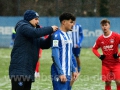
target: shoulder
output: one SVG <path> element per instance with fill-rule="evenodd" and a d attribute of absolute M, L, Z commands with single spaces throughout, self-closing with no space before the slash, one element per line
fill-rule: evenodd
<path fill-rule="evenodd" d="M 113 35 L 120 35 L 120 34 L 116 32 L 112 32 Z"/>
<path fill-rule="evenodd" d="M 120 38 L 120 34 L 116 32 L 112 32 L 112 37 Z"/>
<path fill-rule="evenodd" d="M 52 38 L 55 39 L 59 39 L 60 37 L 60 30 L 57 30 L 57 31 L 53 33 Z"/>
<path fill-rule="evenodd" d="M 97 38 L 97 42 L 98 41 L 103 39 L 103 34 L 101 35 Z"/>
<path fill-rule="evenodd" d="M 75 24 L 75 26 L 83 27 L 80 25 L 80 24 Z"/>
<path fill-rule="evenodd" d="M 15 32 L 17 28 L 23 26 L 29 26 L 30 25 L 28 21 L 24 20 L 20 20 L 16 25 L 15 28 Z"/>

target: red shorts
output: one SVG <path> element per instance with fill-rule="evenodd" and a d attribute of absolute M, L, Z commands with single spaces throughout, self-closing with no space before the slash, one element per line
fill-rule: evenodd
<path fill-rule="evenodd" d="M 120 80 L 120 64 L 112 66 L 108 66 L 102 65 L 102 80 L 105 81 L 118 80 Z"/>

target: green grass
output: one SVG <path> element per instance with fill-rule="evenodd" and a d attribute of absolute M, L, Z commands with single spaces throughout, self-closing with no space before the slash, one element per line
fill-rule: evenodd
<path fill-rule="evenodd" d="M 82 48 L 81 53 L 80 60 L 81 58 L 81 74 L 76 82 L 74 83 L 73 88 L 72 90 L 104 90 L 104 82 L 101 81 L 101 62 L 92 52 L 90 48 Z M 37 78 L 35 82 L 32 85 L 32 90 L 52 90 L 52 87 L 50 75 L 50 70 L 52 62 L 51 57 L 51 51 L 50 49 L 48 50 L 43 50 L 42 57 L 40 60 L 41 65 L 40 68 L 40 78 Z M 11 86 L 10 81 L 8 75 L 8 70 L 9 66 L 10 58 L 11 49 L 9 48 L 0 48 L 0 90 L 10 90 Z M 112 86 L 113 90 L 115 90 L 116 85 L 115 87 L 115 85 L 113 81 Z"/>

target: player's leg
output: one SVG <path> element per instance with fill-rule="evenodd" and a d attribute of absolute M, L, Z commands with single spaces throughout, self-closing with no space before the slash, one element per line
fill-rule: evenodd
<path fill-rule="evenodd" d="M 105 90 L 111 90 L 111 81 L 105 81 Z"/>
<path fill-rule="evenodd" d="M 38 78 L 40 77 L 40 69 L 39 71 L 40 65 L 40 59 L 42 55 L 42 49 L 39 49 L 39 59 L 36 65 L 35 73 L 35 77 Z"/>
<path fill-rule="evenodd" d="M 31 80 L 29 81 L 25 81 L 24 84 L 24 90 L 31 90 L 32 81 Z"/>
<path fill-rule="evenodd" d="M 36 63 L 35 75 L 36 78 L 40 77 L 39 72 L 40 63 L 38 59 L 37 65 Z"/>
<path fill-rule="evenodd" d="M 110 76 L 111 78 L 110 74 L 111 72 L 109 68 L 103 65 L 102 66 L 102 81 L 105 81 L 105 90 L 111 90 L 111 79 Z"/>
<path fill-rule="evenodd" d="M 73 53 L 76 59 L 77 65 L 78 66 L 77 70 L 80 71 L 78 69 L 80 66 L 80 60 L 79 56 L 80 54 L 81 48 L 72 48 Z M 72 86 L 74 82 L 72 78 L 71 77 L 70 87 L 72 87 Z M 80 74 L 80 73 L 79 71 L 78 74 L 78 78 Z"/>
<path fill-rule="evenodd" d="M 73 48 L 72 51 L 73 49 L 73 53 L 76 59 L 77 65 L 79 70 L 80 64 L 80 56 L 81 48 Z"/>
<path fill-rule="evenodd" d="M 22 86 L 23 82 L 19 82 L 13 79 L 11 79 L 11 90 L 24 90 L 24 86 L 23 85 Z"/>
<path fill-rule="evenodd" d="M 116 86 L 117 90 L 120 90 L 120 65 L 119 64 L 115 66 L 114 66 L 113 70 L 115 82 L 116 82 Z"/>
<path fill-rule="evenodd" d="M 116 88 L 118 89 L 115 90 L 120 90 L 120 80 L 115 80 L 116 84 Z"/>
<path fill-rule="evenodd" d="M 19 76 L 14 76 L 16 77 L 11 78 L 11 83 L 12 87 L 11 85 L 12 89 L 10 90 L 31 90 L 31 88 L 32 80 L 28 79 L 24 79 L 26 78 L 22 76 L 23 77 Z"/>

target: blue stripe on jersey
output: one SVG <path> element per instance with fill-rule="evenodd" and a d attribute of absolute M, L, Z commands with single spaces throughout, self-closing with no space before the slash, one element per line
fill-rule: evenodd
<path fill-rule="evenodd" d="M 64 75 L 70 75 L 71 68 L 70 64 L 71 66 L 70 62 L 71 64 L 72 56 L 72 41 L 70 37 L 69 38 L 68 34 L 59 30 L 58 31 L 54 33 L 54 37 L 53 40 L 58 40 L 59 42 L 58 46 L 59 52 L 59 59 L 58 60 L 60 61 L 61 65 Z M 52 50 L 55 50 L 53 48 L 55 47 L 53 46 L 52 45 Z M 54 55 L 53 55 L 51 56 L 56 56 Z"/>

